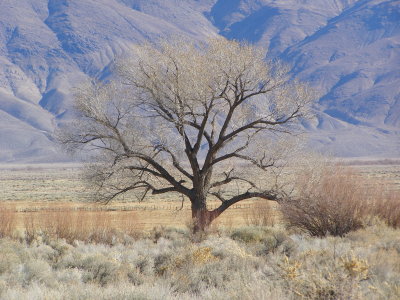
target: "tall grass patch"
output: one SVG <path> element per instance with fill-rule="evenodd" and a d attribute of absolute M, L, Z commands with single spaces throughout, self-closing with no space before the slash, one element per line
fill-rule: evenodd
<path fill-rule="evenodd" d="M 7 237 L 11 237 L 14 235 L 16 228 L 16 215 L 15 206 L 2 204 L 0 202 L 0 238 Z"/>
<path fill-rule="evenodd" d="M 136 224 L 136 220 L 133 214 L 129 215 L 124 215 L 122 219 L 115 220 L 113 212 L 103 211 L 97 211 L 64 210 L 60 211 L 54 211 L 43 214 L 30 214 L 24 221 L 24 233 L 25 240 L 29 243 L 37 239 L 38 236 L 43 235 L 55 238 L 64 239 L 69 243 L 76 241 L 84 241 L 90 243 L 95 243 L 112 244 L 118 242 L 123 242 L 127 240 L 126 237 L 134 237 L 138 236 L 138 232 Z"/>
<path fill-rule="evenodd" d="M 388 190 L 386 191 L 381 188 L 380 196 L 377 196 L 373 202 L 373 206 L 370 208 L 373 215 L 377 216 L 382 220 L 388 225 L 394 228 L 400 228 L 400 191 L 392 190 Z"/>

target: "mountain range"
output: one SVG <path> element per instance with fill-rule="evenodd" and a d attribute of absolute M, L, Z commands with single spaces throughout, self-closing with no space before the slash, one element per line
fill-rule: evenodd
<path fill-rule="evenodd" d="M 115 58 L 124 56 L 134 44 L 149 40 L 155 41 L 161 37 L 179 35 L 198 40 L 205 40 L 218 35 L 255 44 L 268 50 L 267 59 L 280 59 L 289 66 L 293 77 L 310 83 L 318 92 L 320 97 L 315 105 L 315 118 L 303 124 L 309 135 L 311 148 L 342 157 L 400 157 L 400 1 L 374 0 L 141 0 L 1 0 L 0 5 L 0 162 L 50 162 L 68 160 L 55 143 L 53 136 L 54 129 L 71 117 L 70 111 L 74 88 L 87 78 L 107 76 Z"/>

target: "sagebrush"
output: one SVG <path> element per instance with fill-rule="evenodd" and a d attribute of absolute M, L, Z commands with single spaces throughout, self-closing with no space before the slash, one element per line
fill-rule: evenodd
<path fill-rule="evenodd" d="M 398 299 L 400 295 L 400 231 L 378 222 L 366 228 L 350 233 L 344 238 L 336 237 L 318 238 L 297 234 L 289 234 L 283 227 L 249 227 L 207 236 L 200 241 L 194 243 L 189 230 L 169 228 L 160 228 L 155 232 L 143 233 L 141 238 L 112 244 L 77 242 L 69 243 L 64 239 L 55 239 L 39 233 L 37 239 L 29 245 L 23 240 L 0 239 L 0 298 L 5 300 L 22 299 L 305 299 Z"/>

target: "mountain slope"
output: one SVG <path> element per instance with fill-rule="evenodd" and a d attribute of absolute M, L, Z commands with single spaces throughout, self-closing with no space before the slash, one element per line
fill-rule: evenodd
<path fill-rule="evenodd" d="M 209 15 L 224 36 L 241 40 L 245 40 L 269 48 L 269 58 L 278 57 L 293 67 L 292 71 L 293 77 L 309 82 L 322 94 L 316 109 L 318 113 L 317 119 L 307 125 L 313 139 L 313 147 L 331 151 L 336 155 L 344 156 L 367 155 L 400 155 L 400 73 L 398 69 L 400 61 L 400 1 L 365 0 L 361 1 L 327 1 L 323 0 L 305 1 L 280 0 L 274 1 L 253 1 L 247 0 L 235 1 L 219 0 L 211 10 Z"/>
<path fill-rule="evenodd" d="M 322 116 L 326 115 L 347 123 L 347 132 L 333 132 L 329 134 L 336 137 L 336 143 L 355 145 L 352 151 L 358 148 L 358 153 L 366 155 L 371 154 L 378 155 L 383 151 L 400 154 L 400 72 L 398 68 L 400 61 L 400 10 L 398 1 L 360 1 L 355 5 L 329 21 L 326 26 L 296 45 L 288 48 L 282 56 L 294 64 L 293 72 L 296 77 L 310 82 L 321 90 L 322 96 L 319 102 Z M 360 136 L 364 137 L 356 144 L 352 138 Z M 347 154 L 340 150 L 340 154 Z"/>
<path fill-rule="evenodd" d="M 149 39 L 153 40 L 170 35 L 183 35 L 192 36 L 192 32 L 187 32 L 168 22 L 128 7 L 120 1 L 100 0 L 93 1 L 41 0 L 22 0 L 17 3 L 13 0 L 5 0 L 0 3 L 0 111 L 3 115 L 0 119 L 0 161 L 21 160 L 25 155 L 28 160 L 44 160 L 59 159 L 58 150 L 50 138 L 56 124 L 62 119 L 71 103 L 73 88 L 88 77 L 101 73 L 116 56 L 125 54 L 133 44 Z M 192 38 L 204 37 L 207 32 L 197 35 Z"/>
<path fill-rule="evenodd" d="M 293 67 L 292 76 L 310 82 L 322 95 L 316 107 L 317 117 L 304 125 L 310 133 L 312 147 L 343 156 L 400 156 L 400 73 L 398 69 L 400 40 L 400 1 L 366 0 L 190 0 L 18 0 L 1 0 L 0 5 L 0 161 L 47 161 L 64 159 L 52 140 L 52 133 L 55 127 L 69 117 L 68 110 L 72 101 L 73 88 L 91 76 L 100 76 L 108 74 L 110 65 L 115 57 L 123 56 L 133 44 L 147 40 L 156 40 L 161 37 L 180 35 L 202 40 L 220 34 L 228 38 L 248 41 L 267 48 L 269 60 L 278 57 Z"/>

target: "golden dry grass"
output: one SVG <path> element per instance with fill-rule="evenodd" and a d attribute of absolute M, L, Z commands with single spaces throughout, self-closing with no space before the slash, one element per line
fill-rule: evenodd
<path fill-rule="evenodd" d="M 87 199 L 90 193 L 85 187 L 80 178 L 80 169 L 75 165 L 54 165 L 16 166 L 2 165 L 0 169 L 0 199 L 2 206 L 11 209 L 6 211 L 15 211 L 14 219 L 17 228 L 23 228 L 27 220 L 34 219 L 34 223 L 38 224 L 55 214 L 63 215 L 68 214 L 72 211 L 78 210 L 82 218 L 90 218 L 99 214 L 108 221 L 111 227 L 121 229 L 133 226 L 131 220 L 135 221 L 135 229 L 148 230 L 156 226 L 166 226 L 185 227 L 190 221 L 190 203 L 185 201 L 181 210 L 181 202 L 178 196 L 174 194 L 167 194 L 155 197 L 151 197 L 142 203 L 134 202 L 130 199 L 125 199 L 105 205 L 89 203 Z M 234 227 L 251 224 L 256 225 L 257 222 L 276 222 L 276 220 L 263 220 L 259 212 L 263 209 L 259 200 L 250 200 L 241 202 L 228 210 L 216 220 L 216 224 L 228 227 Z M 400 190 L 400 165 L 369 165 L 365 166 L 353 166 L 354 171 L 375 181 L 385 182 L 392 190 Z M 278 215 L 276 204 L 271 203 L 273 208 L 269 210 L 276 219 Z M 220 203 L 216 201 L 210 203 L 210 207 L 215 207 Z"/>
<path fill-rule="evenodd" d="M 16 228 L 23 229 L 26 223 L 33 219 L 34 226 L 43 227 L 48 219 L 63 219 L 65 215 L 73 217 L 78 214 L 82 219 L 95 219 L 102 218 L 106 220 L 110 227 L 121 230 L 125 230 L 132 227 L 139 230 L 149 230 L 156 226 L 162 226 L 185 227 L 190 223 L 191 217 L 190 205 L 186 202 L 181 209 L 181 203 L 174 201 L 164 201 L 159 204 L 151 202 L 149 203 L 114 203 L 107 205 L 70 203 L 56 202 L 58 203 L 38 202 L 35 203 L 23 201 L 17 203 L 8 201 L 3 203 L 3 207 L 12 207 L 14 214 Z M 235 206 L 226 211 L 221 217 L 216 220 L 216 224 L 226 227 L 236 227 L 250 224 L 257 225 L 262 223 L 265 217 L 259 214 L 260 203 L 256 200 L 249 200 Z M 267 219 L 271 221 L 277 214 L 276 205 L 272 203 L 272 208 L 267 211 L 274 215 Z M 214 207 L 219 203 L 215 202 L 211 204 Z"/>
<path fill-rule="evenodd" d="M 17 220 L 16 211 L 14 206 L 12 203 L 7 205 L 0 203 L 0 238 L 7 236 L 12 236 L 15 229 Z"/>

